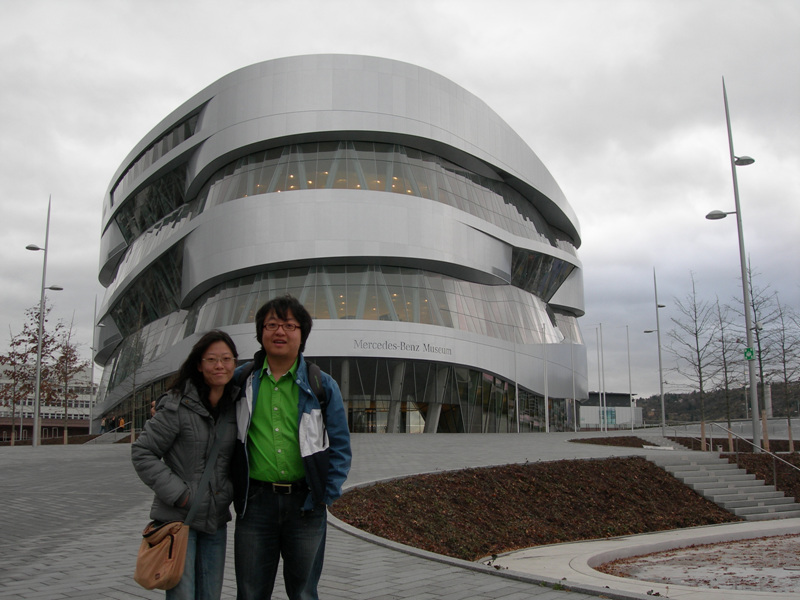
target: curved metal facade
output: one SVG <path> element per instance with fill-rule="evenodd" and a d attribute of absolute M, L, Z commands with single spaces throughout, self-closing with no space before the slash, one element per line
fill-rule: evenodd
<path fill-rule="evenodd" d="M 316 323 L 305 352 L 340 381 L 353 431 L 422 432 L 524 431 L 573 427 L 574 399 L 587 397 L 586 351 L 577 321 L 584 311 L 578 220 L 548 170 L 517 134 L 478 98 L 438 74 L 406 63 L 365 56 L 315 55 L 273 60 L 243 68 L 220 79 L 172 112 L 133 149 L 114 176 L 104 199 L 99 280 L 107 287 L 95 334 L 96 360 L 105 366 L 99 413 L 127 414 L 129 423 L 142 421 L 150 399 L 180 364 L 198 333 L 222 327 L 233 336 L 242 358 L 256 350 L 253 318 L 258 306 L 276 294 L 293 293 L 308 307 Z"/>

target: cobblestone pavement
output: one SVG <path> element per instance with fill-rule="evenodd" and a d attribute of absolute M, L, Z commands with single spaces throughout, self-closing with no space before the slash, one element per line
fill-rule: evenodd
<path fill-rule="evenodd" d="M 140 482 L 130 463 L 130 444 L 59 446 L 0 448 L 0 493 L 3 501 L 2 522 L 3 542 L 0 546 L 0 597 L 4 600 L 39 599 L 110 599 L 163 598 L 163 592 L 145 591 L 133 581 L 132 574 L 141 531 L 148 519 L 151 492 Z M 643 596 L 589 588 L 576 592 L 561 591 L 540 585 L 533 579 L 506 577 L 480 565 L 408 553 L 390 545 L 377 545 L 330 526 L 325 566 L 321 582 L 320 597 L 352 600 L 413 598 L 420 600 L 504 599 L 579 600 L 597 597 L 638 598 Z M 354 464 L 348 485 L 423 472 L 519 462 L 636 454 L 637 450 L 569 443 L 570 434 L 541 435 L 463 435 L 459 436 L 361 435 L 353 436 Z M 233 578 L 231 524 L 223 599 L 236 598 Z M 277 582 L 274 598 L 285 599 L 282 581 Z"/>

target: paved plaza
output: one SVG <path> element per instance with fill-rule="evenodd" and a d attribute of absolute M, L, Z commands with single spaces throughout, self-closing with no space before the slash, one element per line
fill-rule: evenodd
<path fill-rule="evenodd" d="M 0 448 L 0 490 L 3 502 L 3 542 L 0 546 L 0 598 L 11 600 L 39 598 L 49 600 L 66 598 L 97 599 L 163 598 L 163 592 L 146 592 L 133 581 L 132 575 L 142 527 L 147 523 L 152 494 L 139 480 L 130 464 L 130 444 Z M 356 533 L 336 522 L 329 530 L 328 546 L 320 591 L 322 599 L 496 599 L 581 600 L 591 598 L 648 598 L 644 593 L 612 587 L 602 580 L 567 583 L 573 591 L 552 589 L 559 580 L 548 576 L 550 566 L 542 560 L 542 569 L 531 568 L 528 574 L 496 570 L 486 566 L 433 555 Z M 559 433 L 520 435 L 353 435 L 354 462 L 348 486 L 388 478 L 427 472 L 530 461 L 604 457 L 642 454 L 642 450 L 570 443 L 576 434 Z M 231 524 L 229 528 L 229 549 L 223 598 L 235 599 Z M 273 598 L 286 599 L 282 584 L 279 580 Z"/>

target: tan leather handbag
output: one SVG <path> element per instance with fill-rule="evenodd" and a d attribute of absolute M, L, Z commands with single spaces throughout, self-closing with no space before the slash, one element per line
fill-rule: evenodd
<path fill-rule="evenodd" d="M 157 526 L 154 522 L 149 523 L 143 531 L 143 538 L 139 549 L 134 576 L 134 580 L 145 589 L 156 589 L 167 590 L 173 588 L 180 582 L 184 569 L 189 531 L 189 526 L 179 521 L 172 521 Z"/>

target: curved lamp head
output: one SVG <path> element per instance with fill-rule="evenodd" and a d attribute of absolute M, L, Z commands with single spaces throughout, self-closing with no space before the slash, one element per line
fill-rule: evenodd
<path fill-rule="evenodd" d="M 26 246 L 26 249 L 32 251 L 43 251 L 44 249 L 35 244 L 30 244 Z"/>
<path fill-rule="evenodd" d="M 56 285 L 52 285 L 45 288 L 46 290 L 57 291 L 63 291 L 64 288 L 60 286 Z"/>
<path fill-rule="evenodd" d="M 740 157 L 735 157 L 734 164 L 737 166 L 746 166 L 754 163 L 756 161 L 752 157 L 746 156 L 742 156 Z"/>
<path fill-rule="evenodd" d="M 735 211 L 729 212 L 725 212 L 718 210 L 713 210 L 704 217 L 710 220 L 715 220 L 724 219 L 727 215 L 731 214 L 735 214 Z"/>

